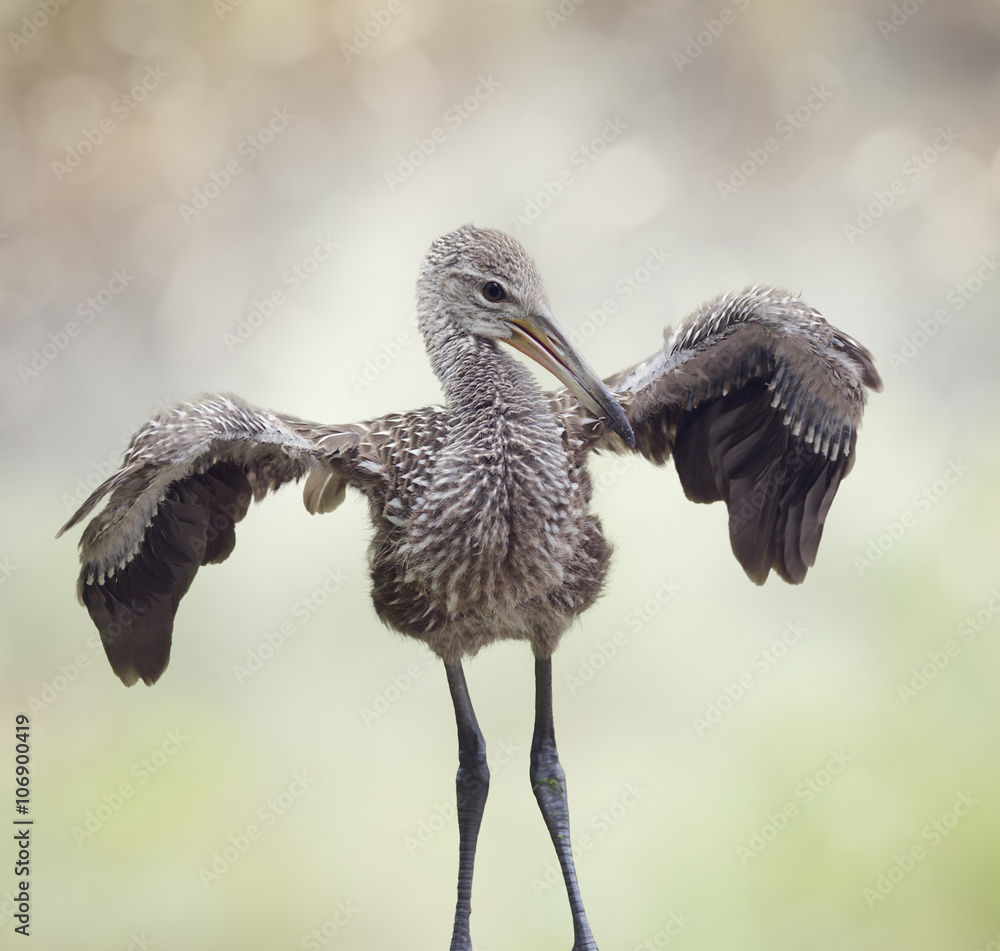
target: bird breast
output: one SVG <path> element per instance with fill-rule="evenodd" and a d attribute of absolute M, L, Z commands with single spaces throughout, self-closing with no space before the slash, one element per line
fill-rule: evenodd
<path fill-rule="evenodd" d="M 424 492 L 416 500 L 403 524 L 405 540 L 398 550 L 404 582 L 417 584 L 449 617 L 468 612 L 498 614 L 561 586 L 575 553 L 583 543 L 586 504 L 554 420 L 536 417 L 512 418 L 501 416 L 486 425 L 457 425 L 431 465 Z"/>

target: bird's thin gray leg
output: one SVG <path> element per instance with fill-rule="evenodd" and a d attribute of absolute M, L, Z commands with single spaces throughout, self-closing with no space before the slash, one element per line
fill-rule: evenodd
<path fill-rule="evenodd" d="M 530 776 L 535 796 L 556 850 L 566 885 L 573 919 L 575 941 L 572 951 L 598 951 L 586 917 L 577 879 L 571 845 L 565 775 L 558 758 L 554 732 L 552 705 L 551 658 L 535 658 L 536 688 L 536 713 L 530 760 Z"/>
<path fill-rule="evenodd" d="M 459 746 L 459 767 L 456 778 L 457 806 L 460 845 L 457 903 L 450 951 L 472 951 L 469 922 L 471 910 L 471 896 L 474 862 L 479 831 L 489 787 L 489 773 L 484 739 L 479 727 L 471 702 L 462 666 L 460 662 L 453 664 L 444 664 L 456 715 Z"/>

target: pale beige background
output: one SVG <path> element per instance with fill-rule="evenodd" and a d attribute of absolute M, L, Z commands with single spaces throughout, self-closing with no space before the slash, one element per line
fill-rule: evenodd
<path fill-rule="evenodd" d="M 802 587 L 750 585 L 728 550 L 724 509 L 688 504 L 670 467 L 594 465 L 608 487 L 596 501 L 618 554 L 607 596 L 566 639 L 556 659 L 556 719 L 576 838 L 590 836 L 578 870 L 600 947 L 775 950 L 996 949 L 1000 925 L 1000 787 L 998 715 L 1000 544 L 996 257 L 1000 249 L 1000 7 L 993 1 L 671 3 L 402 3 L 73 1 L 49 18 L 40 3 L 7 1 L 0 17 L 0 234 L 2 475 L 0 725 L 34 707 L 34 949 L 241 948 L 443 949 L 448 944 L 458 840 L 451 811 L 457 742 L 441 668 L 377 622 L 366 597 L 364 509 L 356 498 L 330 517 L 308 518 L 294 488 L 249 514 L 229 562 L 203 570 L 178 613 L 172 664 L 157 687 L 124 689 L 110 672 L 74 594 L 76 533 L 52 541 L 84 486 L 109 468 L 128 434 L 162 403 L 215 389 L 318 420 L 349 421 L 437 400 L 438 390 L 412 329 L 414 277 L 430 240 L 465 221 L 511 229 L 562 173 L 562 191 L 519 233 L 546 275 L 554 312 L 606 373 L 653 352 L 663 329 L 714 294 L 760 280 L 790 287 L 874 351 L 887 386 L 867 415 L 855 469 L 836 499 L 817 565 Z M 554 857 L 527 781 L 532 702 L 530 656 L 509 644 L 468 664 L 469 682 L 494 763 L 474 893 L 474 937 L 479 950 L 569 948 L 572 937 L 563 889 L 543 887 Z M 904 703 L 897 688 L 952 639 L 961 648 L 934 680 Z M 261 837 L 207 888 L 198 873 L 253 823 Z M 233 670 L 286 623 L 295 633 L 243 683 Z M 227 347 L 227 336 L 276 290 L 287 297 L 245 342 Z M 864 897 L 913 845 L 926 852 L 882 900 Z M 695 720 L 742 678 L 751 685 L 718 723 L 700 733 Z M 125 782 L 133 791 L 91 837 L 73 835 Z M 12 742 L 0 743 L 0 818 L 9 821 Z M 617 634 L 615 654 L 581 687 L 568 679 Z M 338 245 L 295 290 L 286 270 L 308 262 L 320 240 Z M 628 300 L 624 283 L 657 249 L 670 256 Z M 978 801 L 935 845 L 933 827 L 964 794 Z M 753 859 L 748 850 L 787 803 L 795 814 Z M 763 653 L 793 623 L 806 629 L 773 665 Z M 405 178 L 399 164 L 418 139 L 432 154 Z M 195 216 L 185 206 L 227 175 L 232 180 Z M 301 603 L 326 581 L 336 590 L 316 612 Z M 613 141 L 591 160 L 579 151 L 604 130 Z M 723 184 L 745 160 L 755 174 L 731 192 Z M 979 611 L 983 630 L 969 641 L 956 628 Z M 368 723 L 363 711 L 388 695 L 397 699 Z M 267 825 L 268 801 L 289 807 Z M 4 857 L 0 896 L 14 884 Z M 0 945 L 14 944 L 6 914 Z"/>

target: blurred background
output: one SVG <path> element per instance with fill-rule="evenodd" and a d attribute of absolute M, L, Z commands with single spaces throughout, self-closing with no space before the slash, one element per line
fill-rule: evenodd
<path fill-rule="evenodd" d="M 14 714 L 32 718 L 33 934 L 36 949 L 445 948 L 450 937 L 457 856 L 454 719 L 441 665 L 379 624 L 367 599 L 365 508 L 357 497 L 326 518 L 308 518 L 293 487 L 251 512 L 227 563 L 202 570 L 178 613 L 171 666 L 154 689 L 121 687 L 75 594 L 77 529 L 57 543 L 52 535 L 115 464 L 135 427 L 166 403 L 216 389 L 317 421 L 350 421 L 435 402 L 440 394 L 414 329 L 414 278 L 429 242 L 467 220 L 516 233 L 545 274 L 554 313 L 604 375 L 653 353 L 663 331 L 713 295 L 759 281 L 790 288 L 873 350 L 886 384 L 867 414 L 854 469 L 833 505 L 817 564 L 801 587 L 750 584 L 729 552 L 724 508 L 687 503 L 674 474 L 639 461 L 596 459 L 597 506 L 617 554 L 606 597 L 566 637 L 555 661 L 556 719 L 585 905 L 601 948 L 985 950 L 1000 943 L 1000 618 L 1000 382 L 996 371 L 1000 293 L 1000 7 L 995 0 L 624 2 L 366 2 L 6 0 L 0 58 L 0 425 L 4 426 L 0 542 L 0 695 L 4 815 L 13 820 Z M 494 768 L 475 877 L 473 935 L 478 951 L 570 947 L 570 912 L 527 778 L 533 699 L 531 656 L 509 643 L 469 661 L 466 673 Z M 0 945 L 12 944 L 13 853 L 5 847 L 0 878 Z"/>

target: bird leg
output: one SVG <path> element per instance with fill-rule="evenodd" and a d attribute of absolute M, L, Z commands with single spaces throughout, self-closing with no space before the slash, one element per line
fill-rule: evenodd
<path fill-rule="evenodd" d="M 455 710 L 459 745 L 459 767 L 456 777 L 457 809 L 460 843 L 457 905 L 450 951 L 472 951 L 469 922 L 471 910 L 471 894 L 474 863 L 479 831 L 489 787 L 489 771 L 484 740 L 471 703 L 461 661 L 454 664 L 445 664 L 447 678 Z"/>
<path fill-rule="evenodd" d="M 530 776 L 535 796 L 556 850 L 566 886 L 573 919 L 574 935 L 573 951 L 598 951 L 587 920 L 576 875 L 569 829 L 569 818 L 564 771 L 559 761 L 554 734 L 552 703 L 551 659 L 547 657 L 535 659 L 536 691 L 536 712 L 530 759 Z"/>

